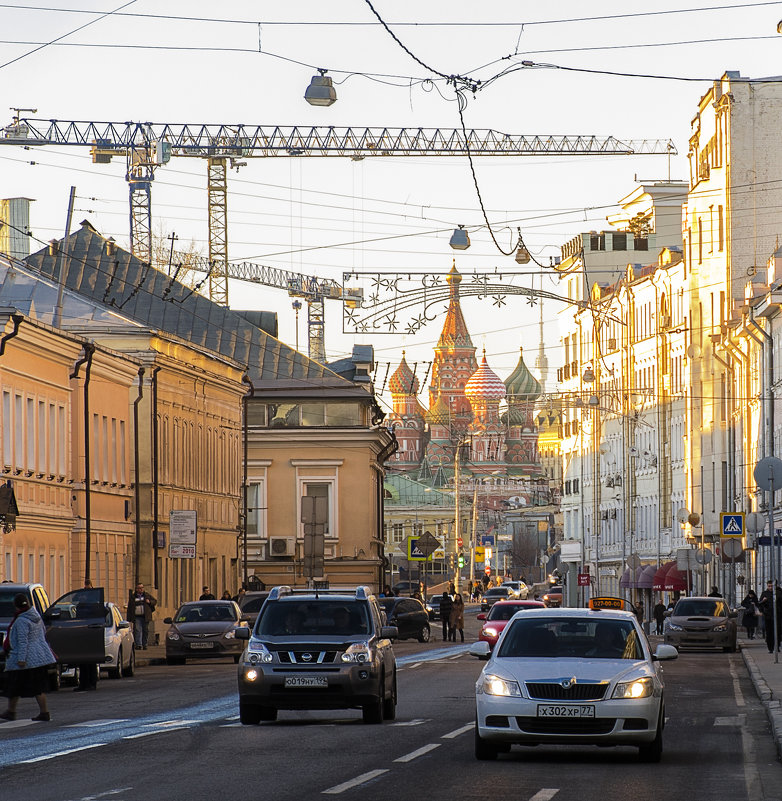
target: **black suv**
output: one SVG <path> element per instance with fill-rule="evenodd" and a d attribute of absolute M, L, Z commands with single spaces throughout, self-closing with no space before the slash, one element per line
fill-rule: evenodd
<path fill-rule="evenodd" d="M 6 632 L 15 614 L 13 599 L 18 594 L 24 594 L 30 603 L 42 616 L 50 604 L 47 594 L 42 585 L 34 583 L 22 583 L 2 582 L 0 586 L 0 644 L 4 640 Z M 59 674 L 56 668 L 52 668 L 50 672 L 50 690 L 56 690 L 59 686 Z M 0 684 L 2 684 L 6 658 L 5 654 L 0 647 Z"/>
<path fill-rule="evenodd" d="M 272 588 L 253 629 L 241 628 L 236 630 L 236 638 L 249 640 L 239 664 L 238 677 L 240 720 L 244 725 L 276 720 L 278 709 L 299 710 L 361 708 L 365 724 L 395 719 L 397 698 L 396 664 L 391 641 L 399 635 L 396 627 L 383 625 L 383 616 L 369 587 L 360 586 L 354 590 L 294 590 L 286 585 Z"/>

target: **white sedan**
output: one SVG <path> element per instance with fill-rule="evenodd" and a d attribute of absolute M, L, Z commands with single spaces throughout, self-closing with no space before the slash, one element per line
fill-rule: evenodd
<path fill-rule="evenodd" d="M 664 688 L 659 662 L 677 658 L 677 649 L 661 643 L 654 654 L 634 614 L 626 611 L 571 609 L 531 609 L 515 615 L 503 631 L 492 653 L 487 642 L 477 642 L 469 653 L 488 660 L 476 684 L 475 756 L 480 760 L 495 759 L 500 752 L 508 752 L 513 744 L 534 745 L 552 744 L 637 745 L 641 761 L 660 761 L 665 717 Z"/>
<path fill-rule="evenodd" d="M 99 666 L 108 672 L 110 677 L 118 679 L 124 676 L 133 676 L 135 669 L 135 656 L 133 632 L 131 625 L 123 616 L 118 606 L 113 603 L 106 603 L 106 611 L 104 637 L 106 661 Z"/>

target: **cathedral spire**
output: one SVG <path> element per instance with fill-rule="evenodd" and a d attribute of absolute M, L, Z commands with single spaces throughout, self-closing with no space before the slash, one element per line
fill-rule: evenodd
<path fill-rule="evenodd" d="M 452 267 L 445 279 L 450 287 L 449 305 L 445 321 L 437 344 L 437 348 L 462 347 L 473 348 L 472 342 L 463 315 L 460 303 L 459 285 L 463 278 L 456 268 L 455 259 Z"/>

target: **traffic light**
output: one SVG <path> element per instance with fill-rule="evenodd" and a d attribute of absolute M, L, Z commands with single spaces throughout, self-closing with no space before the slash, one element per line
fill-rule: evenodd
<path fill-rule="evenodd" d="M 464 555 L 461 552 L 458 557 L 458 564 L 459 568 L 463 568 L 465 563 Z"/>

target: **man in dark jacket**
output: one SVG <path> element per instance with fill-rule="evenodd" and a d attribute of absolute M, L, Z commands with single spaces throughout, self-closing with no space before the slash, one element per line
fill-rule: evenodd
<path fill-rule="evenodd" d="M 453 608 L 453 602 L 451 597 L 447 591 L 443 591 L 440 606 L 440 615 L 442 622 L 443 641 L 448 641 L 450 634 L 450 625 L 449 623 L 451 612 Z"/>
<path fill-rule="evenodd" d="M 130 590 L 126 616 L 128 621 L 133 625 L 135 649 L 146 649 L 148 641 L 148 629 L 157 601 L 151 594 L 145 592 L 143 584 L 139 583 L 134 591 Z"/>
<path fill-rule="evenodd" d="M 765 626 L 765 637 L 769 653 L 773 653 L 775 644 L 775 632 L 777 648 L 779 647 L 780 639 L 782 639 L 782 589 L 776 587 L 776 593 L 774 593 L 772 581 L 768 581 L 767 586 L 759 598 L 759 606 L 763 614 Z M 776 595 L 776 610 L 777 614 L 776 627 L 776 633 L 774 623 L 774 598 Z"/>

